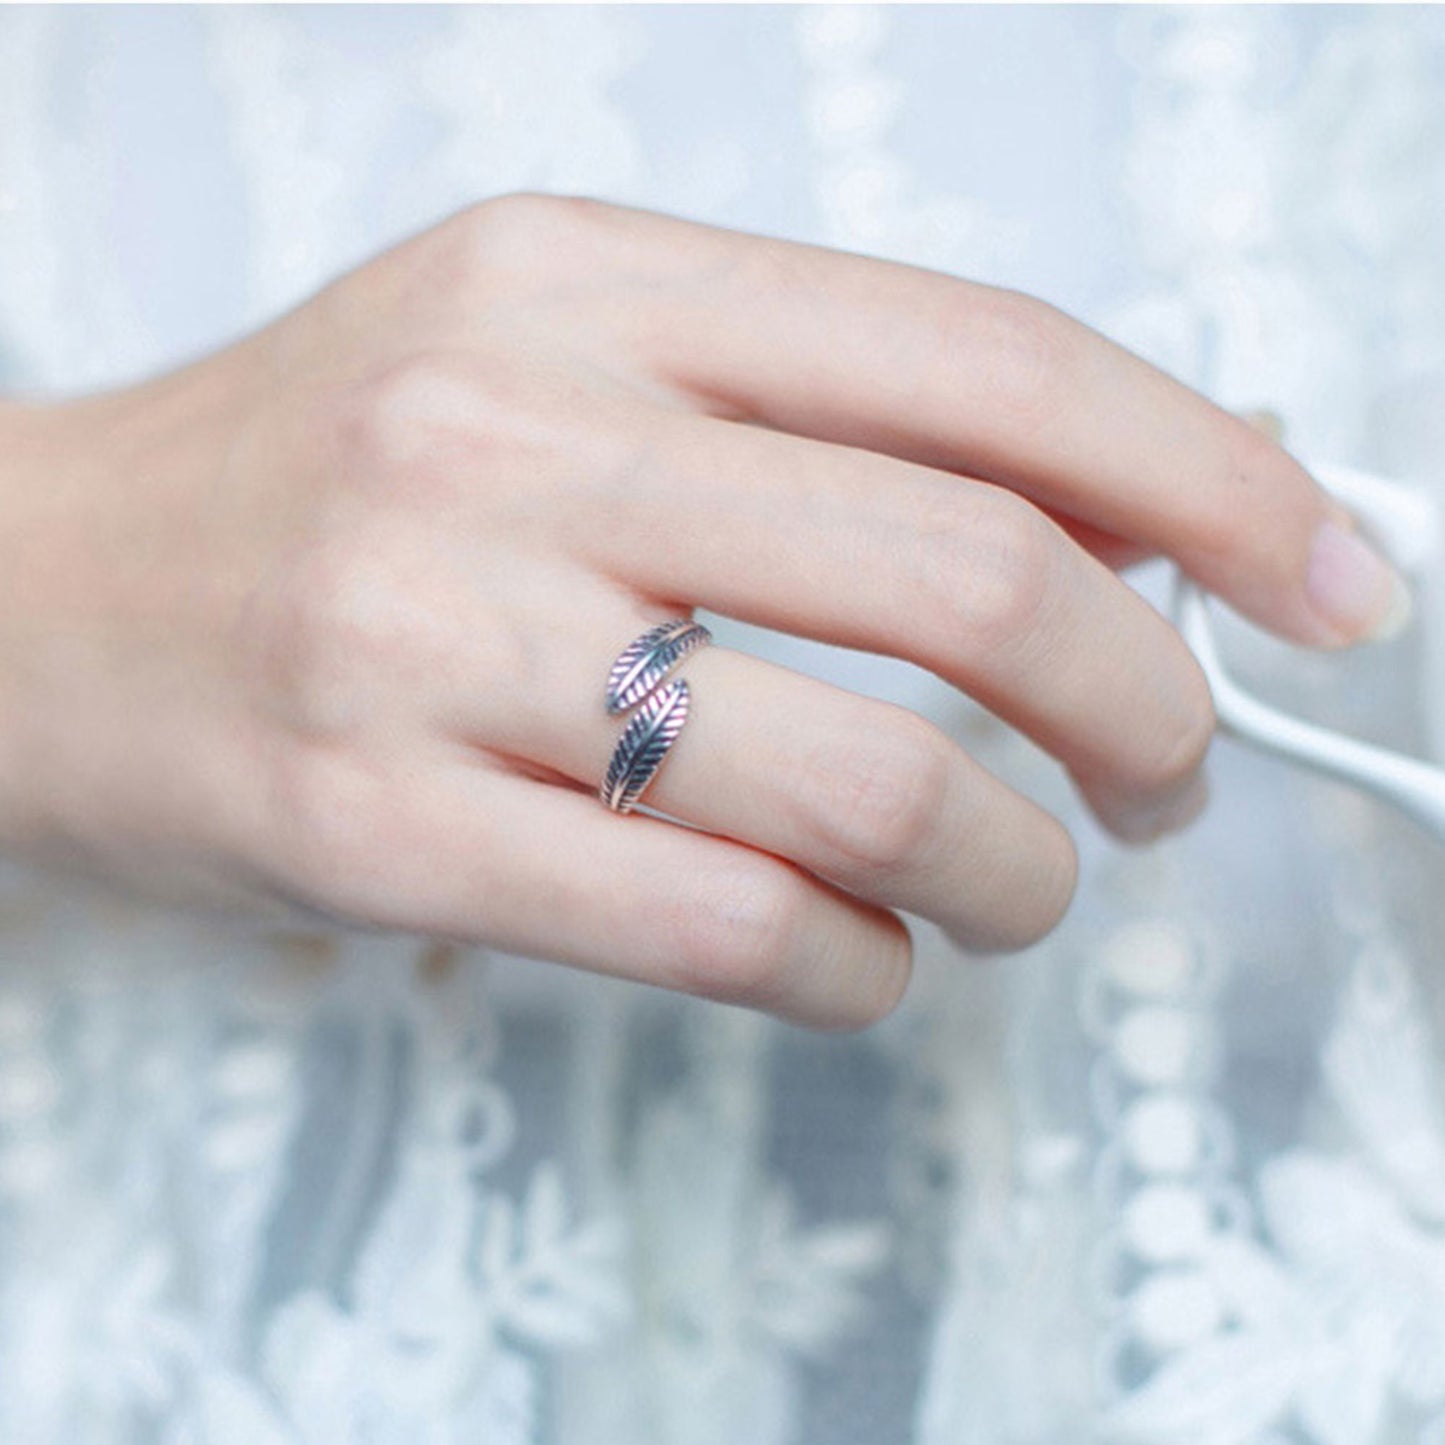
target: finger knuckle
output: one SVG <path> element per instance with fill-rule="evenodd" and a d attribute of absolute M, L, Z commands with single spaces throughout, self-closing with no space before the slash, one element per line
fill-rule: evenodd
<path fill-rule="evenodd" d="M 491 196 L 469 207 L 456 218 L 456 234 L 470 263 L 485 273 L 529 271 L 575 257 L 591 236 L 605 223 L 611 208 L 602 200 L 587 196 L 531 190 L 519 190 Z"/>
<path fill-rule="evenodd" d="M 952 371 L 975 379 L 975 390 L 988 415 L 1011 428 L 1036 425 L 1052 418 L 1067 397 L 1073 364 L 1072 321 L 1052 305 L 1023 293 L 1005 289 L 977 288 L 946 316 L 944 341 Z"/>
<path fill-rule="evenodd" d="M 476 431 L 479 387 L 474 373 L 444 354 L 424 353 L 398 358 L 334 389 L 325 404 L 326 431 L 333 447 L 340 475 L 359 481 L 409 470 L 434 453 L 442 438 L 462 431 L 470 438 Z"/>
<path fill-rule="evenodd" d="M 945 638 L 951 655 L 969 669 L 984 665 L 1030 639 L 1045 618 L 1053 593 L 1062 551 L 1057 528 L 1031 504 L 1001 489 L 992 489 L 981 506 L 978 498 L 952 508 L 929 529 L 923 544 L 922 593 L 934 612 L 934 634 Z"/>
<path fill-rule="evenodd" d="M 767 1009 L 779 999 L 786 974 L 796 954 L 808 911 L 803 882 L 781 869 L 747 869 L 710 876 L 702 890 L 679 915 L 673 951 L 681 988 L 720 1001 Z"/>
<path fill-rule="evenodd" d="M 806 758 L 798 791 L 814 851 L 829 868 L 850 877 L 880 878 L 905 869 L 927 850 L 939 832 L 953 765 L 947 738 L 925 720 L 900 708 L 896 714 L 866 717 L 843 741 L 816 748 Z"/>

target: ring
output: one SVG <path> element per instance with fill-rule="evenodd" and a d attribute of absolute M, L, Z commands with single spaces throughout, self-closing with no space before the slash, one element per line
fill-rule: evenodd
<path fill-rule="evenodd" d="M 612 810 L 622 813 L 631 811 L 643 791 L 653 778 L 687 719 L 690 703 L 690 690 L 686 679 L 678 679 L 647 698 L 624 730 L 615 749 L 605 778 L 599 790 L 600 799 Z"/>
<path fill-rule="evenodd" d="M 630 812 L 658 770 L 687 719 L 692 696 L 685 678 L 662 685 L 665 677 L 692 650 L 713 640 L 708 627 L 684 617 L 659 624 L 635 639 L 617 658 L 610 672 L 606 692 L 606 711 L 616 715 L 640 703 L 640 708 L 624 729 L 616 745 L 605 777 L 599 788 L 600 800 L 611 809 L 623 813 Z"/>
<path fill-rule="evenodd" d="M 693 649 L 711 640 L 712 634 L 703 624 L 684 618 L 662 623 L 641 635 L 620 654 L 610 671 L 606 696 L 607 711 L 611 714 L 621 714 L 652 692 L 667 674 Z"/>

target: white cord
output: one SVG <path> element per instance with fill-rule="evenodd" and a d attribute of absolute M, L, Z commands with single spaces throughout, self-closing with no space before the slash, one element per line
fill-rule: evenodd
<path fill-rule="evenodd" d="M 1175 624 L 1207 674 L 1221 730 L 1257 748 L 1359 787 L 1392 804 L 1445 841 L 1445 770 L 1392 750 L 1374 746 L 1301 719 L 1261 702 L 1238 685 L 1225 669 L 1216 643 L 1206 594 L 1180 573 L 1175 582 L 1173 608 Z M 1313 475 L 1350 508 L 1401 569 L 1409 573 L 1438 558 L 1440 515 L 1431 497 L 1394 481 L 1340 467 L 1324 466 L 1312 469 Z"/>

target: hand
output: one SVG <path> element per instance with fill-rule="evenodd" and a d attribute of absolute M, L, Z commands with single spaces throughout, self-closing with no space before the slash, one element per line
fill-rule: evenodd
<path fill-rule="evenodd" d="M 1385 626 L 1399 585 L 1310 478 L 1268 438 L 1041 302 L 904 265 L 743 234 L 595 201 L 518 193 L 482 203 L 366 264 L 256 335 L 172 374 L 102 397 L 8 409 L 0 520 L 0 825 L 12 849 L 101 871 L 170 898 L 293 904 L 358 924 L 458 938 L 754 1006 L 818 1027 L 858 1027 L 887 1013 L 906 986 L 911 945 L 895 908 L 930 917 L 967 945 L 995 951 L 1028 945 L 1057 923 L 1075 887 L 1075 854 L 1067 832 L 917 715 L 717 645 L 687 658 L 694 713 L 644 800 L 665 817 L 611 814 L 594 795 L 623 722 L 604 713 L 600 691 L 613 657 L 647 626 L 700 607 L 778 629 L 913 660 L 977 698 L 1060 758 L 1104 822 L 1139 839 L 1193 816 L 1213 720 L 1206 683 L 1175 631 L 1105 565 L 1161 551 L 1266 627 L 1307 644 L 1341 645 Z"/>

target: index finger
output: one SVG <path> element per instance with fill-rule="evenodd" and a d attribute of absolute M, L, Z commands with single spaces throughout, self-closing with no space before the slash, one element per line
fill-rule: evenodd
<path fill-rule="evenodd" d="M 651 369 L 716 412 L 1005 484 L 1059 515 L 1174 558 L 1190 575 L 1262 625 L 1295 641 L 1332 647 L 1393 631 L 1409 608 L 1404 583 L 1356 531 L 1347 513 L 1272 439 L 1112 341 L 1035 298 L 907 264 L 701 224 L 608 203 L 599 212 L 628 230 L 627 243 L 667 253 L 669 283 L 624 309 L 618 320 Z"/>

